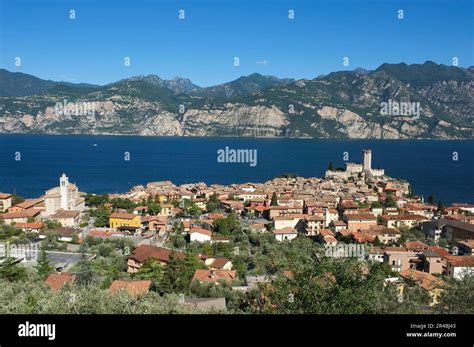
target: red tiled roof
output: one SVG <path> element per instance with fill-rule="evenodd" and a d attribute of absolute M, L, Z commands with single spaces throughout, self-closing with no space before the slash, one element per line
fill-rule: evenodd
<path fill-rule="evenodd" d="M 224 215 L 222 214 L 209 214 L 208 217 L 208 219 L 217 219 L 224 218 Z"/>
<path fill-rule="evenodd" d="M 221 269 L 230 261 L 229 259 L 222 257 L 220 258 L 215 258 L 215 259 L 210 265 L 210 267 Z"/>
<path fill-rule="evenodd" d="M 230 283 L 236 279 L 236 271 L 218 270 L 196 270 L 192 279 L 193 282 L 198 281 L 210 283 L 219 283 L 220 280 L 224 280 L 226 282 Z"/>
<path fill-rule="evenodd" d="M 472 249 L 473 247 L 474 249 L 474 239 L 468 239 L 459 241 L 458 240 L 458 244 L 460 244 L 464 246 L 466 246 Z"/>
<path fill-rule="evenodd" d="M 450 255 L 449 251 L 441 247 L 437 246 L 431 246 L 430 245 L 429 250 L 433 251 L 437 253 L 443 258 Z"/>
<path fill-rule="evenodd" d="M 23 223 L 24 222 L 19 222 L 15 224 L 15 227 L 19 228 L 32 229 L 39 229 L 44 227 L 44 223 L 41 221 L 36 221 L 38 222 L 34 222 L 28 223 L 29 222 Z"/>
<path fill-rule="evenodd" d="M 452 256 L 447 256 L 445 257 L 448 263 L 452 264 L 455 267 L 474 267 L 474 256 L 456 256 L 450 255 Z"/>
<path fill-rule="evenodd" d="M 287 227 L 286 228 L 278 229 L 274 229 L 272 232 L 275 234 L 295 234 L 298 232 L 293 229 L 295 228 Z"/>
<path fill-rule="evenodd" d="M 0 215 L 0 219 L 9 219 L 24 218 L 33 217 L 39 214 L 41 212 L 40 211 L 32 209 L 29 209 L 25 210 L 17 212 L 11 212 L 5 213 Z"/>
<path fill-rule="evenodd" d="M 121 280 L 114 280 L 109 288 L 109 293 L 113 294 L 120 290 L 124 290 L 131 296 L 139 296 L 148 293 L 152 280 L 125 281 Z"/>
<path fill-rule="evenodd" d="M 429 219 L 429 218 L 416 214 L 405 214 L 401 215 L 383 215 L 380 217 L 386 220 L 409 220 L 424 221 Z"/>
<path fill-rule="evenodd" d="M 55 219 L 55 218 L 59 219 L 68 218 L 74 218 L 78 216 L 80 212 L 75 210 L 58 210 L 55 214 L 50 217 L 51 219 Z"/>
<path fill-rule="evenodd" d="M 44 199 L 26 199 L 26 200 L 11 207 L 18 207 L 24 209 L 28 209 L 44 201 L 42 200 Z"/>
<path fill-rule="evenodd" d="M 193 227 L 191 228 L 190 229 L 189 234 L 196 233 L 198 233 L 203 234 L 208 236 L 212 236 L 212 231 L 202 228 L 197 227 Z"/>
<path fill-rule="evenodd" d="M 47 283 L 54 290 L 59 290 L 64 284 L 68 283 L 72 283 L 74 280 L 74 275 L 70 273 L 66 272 L 61 273 L 51 274 L 50 274 L 46 280 L 45 283 Z"/>
<path fill-rule="evenodd" d="M 110 237 L 115 235 L 119 236 L 120 234 L 120 236 L 124 235 L 120 232 L 110 231 L 95 230 L 91 230 L 88 235 L 88 236 L 95 237 Z"/>
<path fill-rule="evenodd" d="M 318 231 L 320 232 L 319 233 L 323 236 L 333 236 L 334 238 L 334 232 L 333 234 L 332 230 L 328 229 L 322 229 Z"/>
<path fill-rule="evenodd" d="M 433 275 L 429 273 L 416 270 L 412 269 L 408 269 L 399 273 L 403 278 L 413 280 L 418 285 L 424 289 L 428 291 L 443 286 L 444 282 Z"/>
<path fill-rule="evenodd" d="M 403 243 L 403 246 L 409 250 L 426 250 L 430 248 L 430 246 L 420 241 L 407 241 Z"/>
<path fill-rule="evenodd" d="M 232 239 L 230 238 L 232 237 L 222 236 L 212 236 L 212 240 L 219 241 L 224 241 Z"/>
<path fill-rule="evenodd" d="M 148 245 L 140 245 L 127 257 L 141 263 L 150 258 L 151 258 L 167 263 L 173 250 L 165 248 Z M 175 250 L 175 254 L 180 258 L 184 258 L 184 253 L 176 251 Z"/>
<path fill-rule="evenodd" d="M 310 215 L 305 217 L 306 221 L 325 221 L 325 218 L 321 216 L 317 215 Z"/>
<path fill-rule="evenodd" d="M 345 215 L 347 219 L 347 220 L 352 221 L 362 220 L 367 221 L 376 221 L 377 219 L 377 217 L 375 215 L 371 214 L 347 214 Z"/>
<path fill-rule="evenodd" d="M 352 236 L 356 242 L 361 243 L 372 242 L 375 240 L 375 236 L 358 232 L 352 232 Z"/>
<path fill-rule="evenodd" d="M 110 218 L 128 219 L 135 219 L 133 218 L 138 217 L 138 215 L 129 213 L 112 213 L 110 216 Z"/>

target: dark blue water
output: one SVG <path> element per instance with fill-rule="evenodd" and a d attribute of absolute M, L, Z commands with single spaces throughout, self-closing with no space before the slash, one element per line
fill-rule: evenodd
<path fill-rule="evenodd" d="M 406 179 L 412 183 L 417 194 L 432 195 L 444 202 L 474 202 L 474 141 L 324 140 L 222 138 L 140 137 L 104 136 L 54 136 L 32 135 L 0 135 L 0 192 L 11 192 L 15 188 L 18 194 L 28 197 L 34 197 L 43 194 L 45 190 L 57 185 L 60 174 L 65 171 L 72 182 L 76 182 L 81 191 L 99 193 L 128 191 L 132 186 L 158 180 L 170 180 L 177 184 L 203 181 L 209 184 L 216 183 L 226 184 L 248 182 L 263 182 L 283 173 L 291 172 L 306 176 L 321 177 L 331 160 L 336 167 L 344 165 L 343 153 L 347 151 L 351 161 L 360 162 L 362 158 L 361 149 L 368 148 L 373 150 L 372 167 L 384 168 L 387 175 Z M 251 167 L 247 164 L 225 164 L 217 162 L 217 151 L 226 148 L 258 149 L 257 166 Z M 130 152 L 130 161 L 124 161 L 124 152 Z M 15 161 L 15 152 L 21 153 L 21 161 Z M 453 161 L 453 152 L 458 152 L 458 161 Z"/>

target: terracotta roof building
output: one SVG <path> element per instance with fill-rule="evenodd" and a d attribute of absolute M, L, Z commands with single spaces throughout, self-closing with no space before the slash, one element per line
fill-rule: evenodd
<path fill-rule="evenodd" d="M 131 296 L 135 297 L 143 295 L 147 293 L 151 284 L 151 280 L 142 280 L 132 281 L 114 280 L 109 288 L 109 293 L 114 294 L 119 291 L 122 290 L 126 292 Z"/>
<path fill-rule="evenodd" d="M 146 260 L 150 258 L 154 259 L 158 261 L 163 265 L 167 264 L 170 260 L 170 256 L 173 250 L 165 248 L 148 245 L 140 245 L 129 255 L 127 263 L 128 265 L 128 273 L 135 273 L 139 271 L 142 265 Z M 184 258 L 184 253 L 174 251 L 177 257 Z"/>
<path fill-rule="evenodd" d="M 221 280 L 228 283 L 232 283 L 236 278 L 236 271 L 216 270 L 196 270 L 191 282 L 198 281 L 206 283 L 210 283 L 219 284 Z"/>
<path fill-rule="evenodd" d="M 62 273 L 50 274 L 45 281 L 51 288 L 53 290 L 58 290 L 62 287 L 67 283 L 71 283 L 71 285 L 74 281 L 74 275 L 68 272 L 64 272 Z"/>

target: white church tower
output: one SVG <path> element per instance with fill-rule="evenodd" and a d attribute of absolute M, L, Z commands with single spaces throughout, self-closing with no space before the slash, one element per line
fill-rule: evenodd
<path fill-rule="evenodd" d="M 60 178 L 60 208 L 64 210 L 69 210 L 69 184 L 68 177 L 67 177 L 64 172 Z"/>
<path fill-rule="evenodd" d="M 366 150 L 363 150 L 363 171 L 367 173 L 370 173 L 372 169 L 371 166 L 371 161 L 372 153 L 370 149 Z"/>

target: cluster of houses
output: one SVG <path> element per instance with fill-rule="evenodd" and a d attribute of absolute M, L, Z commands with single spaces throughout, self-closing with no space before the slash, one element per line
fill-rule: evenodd
<path fill-rule="evenodd" d="M 282 177 L 273 179 L 264 183 L 251 183 L 224 185 L 199 183 L 176 185 L 169 181 L 153 182 L 132 188 L 130 192 L 123 194 L 112 194 L 111 198 L 126 198 L 140 205 L 131 211 L 117 210 L 110 214 L 109 228 L 97 228 L 89 232 L 89 236 L 108 237 L 128 235 L 138 235 L 151 241 L 147 244 L 139 245 L 128 258 L 128 273 L 136 273 L 147 258 L 153 258 L 166 266 L 172 251 L 153 244 L 159 235 L 167 235 L 171 230 L 173 224 L 179 223 L 188 242 L 230 242 L 230 237 L 219 235 L 212 231 L 213 222 L 231 213 L 235 214 L 245 228 L 258 233 L 270 233 L 277 241 L 289 242 L 299 235 L 309 237 L 324 245 L 358 244 L 367 246 L 366 259 L 388 263 L 394 272 L 399 273 L 402 278 L 410 277 L 423 288 L 431 292 L 438 290 L 442 283 L 435 275 L 442 274 L 457 278 L 474 273 L 474 204 L 453 204 L 440 212 L 437 206 L 425 203 L 423 198 L 410 195 L 410 185 L 405 181 L 386 176 L 383 170 L 371 168 L 372 156 L 371 150 L 365 150 L 363 164 L 347 163 L 345 170 L 327 171 L 324 178 Z M 84 201 L 76 185 L 70 184 L 64 174 L 60 179 L 60 186 L 47 191 L 43 198 L 31 199 L 12 206 L 10 194 L 0 194 L 0 217 L 6 223 L 16 223 L 16 226 L 30 230 L 40 230 L 44 219 L 59 221 L 66 231 L 77 227 L 81 215 L 85 209 Z M 200 254 L 200 259 L 209 269 L 196 271 L 192 280 L 219 284 L 221 280 L 231 283 L 237 277 L 229 259 L 207 257 Z M 415 228 L 421 231 L 430 242 L 401 242 L 403 232 Z M 158 213 L 151 215 L 147 207 L 139 204 L 151 198 L 162 207 Z M 186 202 L 191 203 L 201 211 L 201 216 L 189 216 L 184 213 Z M 212 196 L 219 204 L 217 213 L 207 211 L 207 204 Z M 437 244 L 443 239 L 449 242 L 452 246 L 449 250 Z M 177 256 L 182 257 L 182 253 L 176 252 Z"/>
<path fill-rule="evenodd" d="M 70 183 L 68 178 L 64 173 L 59 179 L 59 186 L 47 190 L 44 195 L 38 198 L 31 199 L 27 199 L 19 203 L 12 205 L 13 194 L 4 193 L 0 193 L 0 220 L 5 224 L 12 225 L 26 232 L 33 232 L 37 233 L 39 238 L 46 238 L 45 228 L 47 221 L 55 222 L 58 227 L 53 231 L 59 241 L 67 242 L 76 241 L 82 237 L 81 230 L 77 227 L 81 224 L 81 219 L 86 209 L 84 194 L 80 192 L 76 184 Z"/>

